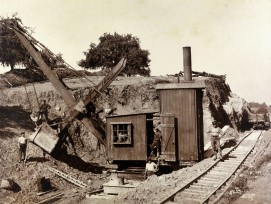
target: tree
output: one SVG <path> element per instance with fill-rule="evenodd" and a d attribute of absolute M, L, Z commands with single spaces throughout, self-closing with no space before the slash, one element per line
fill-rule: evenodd
<path fill-rule="evenodd" d="M 0 23 L 0 63 L 4 66 L 10 66 L 12 71 L 13 70 L 16 64 L 27 65 L 30 58 L 30 56 L 15 34 L 13 30 L 8 27 L 4 18 L 0 17 L 1 18 Z M 13 14 L 13 18 L 20 21 L 20 19 L 15 17 Z"/>
<path fill-rule="evenodd" d="M 39 68 L 37 64 L 23 45 L 13 30 L 8 27 L 7 22 L 8 18 L 7 20 L 1 17 L 0 24 L 0 63 L 5 66 L 10 66 L 12 71 L 14 69 L 15 64 L 26 66 L 24 67 L 34 69 Z M 61 53 L 55 55 L 51 53 L 44 47 L 45 48 L 38 52 L 40 52 L 41 56 L 47 65 L 53 68 L 60 67 L 65 67 L 64 65 L 64 61 Z M 11 20 L 14 20 L 21 23 L 21 26 L 26 30 L 31 32 L 28 33 L 33 33 L 33 30 L 31 28 L 23 26 L 22 23 L 21 19 L 17 18 L 16 15 L 18 14 L 14 14 Z M 35 47 L 35 44 L 32 45 Z"/>
<path fill-rule="evenodd" d="M 134 37 L 130 34 L 124 35 L 120 35 L 116 33 L 113 35 L 106 33 L 99 38 L 99 43 L 97 46 L 93 43 L 90 44 L 90 47 L 87 52 L 83 52 L 86 58 L 79 61 L 78 65 L 85 68 L 94 70 L 100 68 L 103 70 L 107 70 L 115 66 L 119 61 L 122 57 L 126 57 L 127 61 L 126 66 L 122 73 L 128 76 L 137 75 L 146 76 L 150 76 L 150 72 L 149 65 L 150 61 L 149 56 L 149 51 L 141 49 L 139 39 L 140 38 Z"/>

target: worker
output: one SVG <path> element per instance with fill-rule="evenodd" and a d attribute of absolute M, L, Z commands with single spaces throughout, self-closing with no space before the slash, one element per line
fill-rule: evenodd
<path fill-rule="evenodd" d="M 158 170 L 158 165 L 151 161 L 151 160 L 150 156 L 147 160 L 147 161 L 145 169 L 145 174 L 144 178 L 146 178 L 150 176 L 155 174 Z"/>
<path fill-rule="evenodd" d="M 43 118 L 44 115 L 45 118 L 47 123 L 48 119 L 48 110 L 52 107 L 48 104 L 47 104 L 45 100 L 42 100 L 42 104 L 40 105 L 39 114 L 39 118 Z"/>
<path fill-rule="evenodd" d="M 35 112 L 32 112 L 30 116 L 31 120 L 34 121 L 36 128 L 38 127 L 38 123 L 40 118 L 39 119 L 39 114 Z"/>
<path fill-rule="evenodd" d="M 206 133 L 210 135 L 210 140 L 213 153 L 213 159 L 216 160 L 217 158 L 217 153 L 218 155 L 218 159 L 221 159 L 222 157 L 222 155 L 220 143 L 220 137 L 224 135 L 223 131 L 218 127 L 216 123 L 213 123 L 213 128 Z"/>
<path fill-rule="evenodd" d="M 161 153 L 161 146 L 162 136 L 161 132 L 159 128 L 155 128 L 154 137 L 153 142 L 150 147 L 151 147 L 151 155 L 154 155 L 154 151 L 156 148 L 156 156 L 159 157 Z"/>
<path fill-rule="evenodd" d="M 24 161 L 25 163 L 26 159 L 26 154 L 27 142 L 27 138 L 25 136 L 25 132 L 22 132 L 18 140 L 19 154 L 19 164 L 22 161 Z"/>

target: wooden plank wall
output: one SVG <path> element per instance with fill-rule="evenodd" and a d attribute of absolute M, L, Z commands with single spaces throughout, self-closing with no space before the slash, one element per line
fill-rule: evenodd
<path fill-rule="evenodd" d="M 137 160 L 146 160 L 147 151 L 146 138 L 147 132 L 146 134 L 147 129 L 146 124 L 146 115 L 144 114 L 138 114 L 140 115 L 135 115 L 112 117 L 107 118 L 106 127 L 107 137 L 109 137 L 107 140 L 108 155 L 110 159 L 122 161 Z M 111 127 L 110 123 L 112 122 L 131 122 L 132 124 L 132 144 L 130 145 L 127 144 L 123 145 L 117 145 L 113 144 L 112 137 Z"/>
<path fill-rule="evenodd" d="M 173 113 L 177 119 L 177 127 L 178 133 L 177 131 L 178 143 L 178 158 L 182 161 L 194 161 L 198 160 L 198 152 L 197 129 L 197 120 L 196 97 L 196 89 L 172 89 L 170 90 L 160 90 L 160 106 L 161 114 Z"/>

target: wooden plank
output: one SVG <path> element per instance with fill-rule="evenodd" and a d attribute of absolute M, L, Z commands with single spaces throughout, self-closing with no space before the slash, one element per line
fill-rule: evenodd
<path fill-rule="evenodd" d="M 36 193 L 36 195 L 41 196 L 45 194 L 49 193 L 56 190 L 56 188 L 52 188 L 52 189 L 44 192 L 40 192 Z"/>
<path fill-rule="evenodd" d="M 219 178 L 217 179 L 221 178 L 221 175 L 208 173 L 208 174 L 205 175 L 208 176 L 215 178 Z"/>
<path fill-rule="evenodd" d="M 174 117 L 175 116 L 174 113 L 162 113 L 161 112 L 160 117 Z"/>
<path fill-rule="evenodd" d="M 198 194 L 200 193 L 185 192 L 183 192 L 181 193 L 182 197 L 180 198 L 186 199 L 191 201 L 192 200 L 199 202 L 203 199 L 203 197 L 204 193 Z M 186 201 L 185 203 L 187 203 Z"/>
<path fill-rule="evenodd" d="M 209 187 L 211 186 L 198 185 L 194 184 L 189 187 L 189 188 L 193 190 L 194 188 L 194 190 L 199 189 L 205 189 L 205 192 L 207 189 L 207 191 L 213 188 Z"/>
<path fill-rule="evenodd" d="M 202 180 L 198 181 L 198 184 L 201 184 L 199 185 L 204 184 L 209 184 L 210 186 L 217 187 L 215 186 L 219 185 L 219 183 L 212 181 L 205 180 Z"/>
<path fill-rule="evenodd" d="M 194 189 L 190 187 L 191 188 L 189 188 L 185 191 L 188 192 L 199 194 L 201 195 L 205 192 L 207 191 L 203 189 Z"/>
<path fill-rule="evenodd" d="M 228 173 L 224 171 L 220 170 L 212 170 L 211 172 L 216 174 L 223 175 L 227 175 Z"/>
<path fill-rule="evenodd" d="M 101 194 L 103 191 L 103 189 L 99 189 L 101 190 L 90 191 L 92 192 L 87 192 L 86 195 L 87 198 L 93 195 L 97 194 Z"/>
<path fill-rule="evenodd" d="M 88 187 L 87 184 L 84 183 L 72 177 L 71 176 L 64 173 L 54 168 L 50 167 L 48 167 L 49 170 L 54 173 L 68 181 L 82 188 L 86 188 Z"/>
<path fill-rule="evenodd" d="M 203 181 L 201 180 L 206 181 L 211 181 L 218 182 L 224 177 L 222 177 L 219 179 L 212 177 L 208 177 L 204 176 L 198 181 Z"/>
<path fill-rule="evenodd" d="M 175 124 L 160 124 L 160 127 L 164 127 L 173 128 L 175 127 Z"/>
<path fill-rule="evenodd" d="M 38 204 L 48 204 L 58 200 L 62 198 L 61 197 L 65 194 L 61 193 L 60 193 L 55 195 L 54 195 L 42 200 L 37 203 Z"/>

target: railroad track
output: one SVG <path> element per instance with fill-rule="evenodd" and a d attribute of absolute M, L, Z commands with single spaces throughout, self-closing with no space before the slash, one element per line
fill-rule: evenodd
<path fill-rule="evenodd" d="M 218 195 L 220 190 L 226 183 L 235 173 L 240 167 L 244 162 L 253 149 L 262 131 L 253 131 L 245 136 L 238 144 L 225 154 L 221 160 L 216 161 L 205 171 L 201 174 L 194 178 L 189 182 L 184 185 L 177 188 L 169 195 L 164 197 L 164 199 L 154 201 L 154 203 L 159 204 L 167 203 L 168 204 L 175 204 L 179 203 L 190 204 L 198 203 L 202 204 L 207 203 L 211 203 L 213 195 Z"/>

